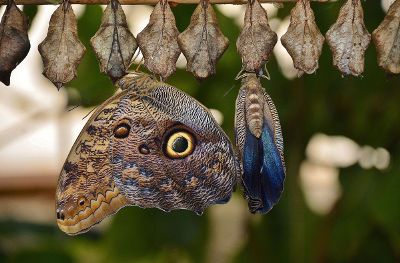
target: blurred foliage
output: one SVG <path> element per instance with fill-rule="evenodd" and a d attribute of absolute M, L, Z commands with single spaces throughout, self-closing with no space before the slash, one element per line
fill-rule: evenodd
<path fill-rule="evenodd" d="M 331 52 L 325 44 L 317 73 L 300 79 L 288 80 L 282 74 L 275 58 L 270 59 L 268 67 L 272 80 L 263 82 L 264 86 L 274 100 L 280 116 L 285 140 L 285 153 L 288 172 L 285 190 L 279 205 L 257 223 L 248 222 L 247 230 L 248 236 L 244 245 L 236 254 L 233 262 L 400 262 L 400 139 L 400 77 L 387 76 L 377 65 L 375 48 L 371 43 L 367 51 L 364 76 L 360 78 L 344 77 L 332 66 Z M 180 211 L 166 213 L 153 209 L 125 208 L 114 216 L 110 227 L 100 234 L 94 231 L 75 237 L 68 237 L 57 229 L 15 222 L 0 222 L 0 260 L 9 262 L 204 262 L 209 234 L 209 214 L 199 217 L 190 212 Z M 344 135 L 363 145 L 367 144 L 376 147 L 385 147 L 391 154 L 391 165 L 386 171 L 364 170 L 357 166 L 341 170 L 340 178 L 343 189 L 343 196 L 327 216 L 319 216 L 311 212 L 305 203 L 298 182 L 299 165 L 305 157 L 305 147 L 312 135 L 319 132 L 335 135 Z M 240 83 L 234 79 L 240 68 L 240 59 L 236 53 L 235 42 L 240 30 L 231 19 L 218 13 L 219 23 L 231 44 L 219 63 L 216 75 L 200 83 L 184 70 L 178 70 L 168 82 L 189 93 L 208 107 L 220 110 L 224 116 L 223 128 L 232 138 L 235 100 Z M 70 89 L 75 89 L 80 95 L 80 101 L 70 100 L 70 104 L 96 105 L 110 96 L 115 90 L 107 77 L 99 73 L 97 62 L 88 41 L 100 25 L 101 7 L 88 5 L 78 22 L 80 38 L 88 50 L 79 68 L 78 78 L 70 84 Z M 325 32 L 336 19 L 342 1 L 329 3 L 312 3 L 320 31 Z M 371 33 L 385 17 L 379 1 L 364 2 L 366 26 Z M 188 25 L 194 5 L 179 5 L 173 9 L 180 32 Z M 280 18 L 287 17 L 293 5 L 287 4 L 277 12 Z M 34 8 L 25 11 L 29 14 L 36 12 Z"/>
<path fill-rule="evenodd" d="M 31 23 L 31 22 L 34 18 L 36 15 L 38 10 L 38 6 L 34 5 L 25 5 L 27 6 L 23 6 L 23 11 L 26 16 L 30 19 L 29 27 L 30 29 Z"/>

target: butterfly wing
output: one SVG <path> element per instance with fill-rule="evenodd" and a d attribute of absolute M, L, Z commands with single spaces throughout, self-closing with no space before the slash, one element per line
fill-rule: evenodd
<path fill-rule="evenodd" d="M 58 226 L 69 235 L 85 232 L 93 225 L 127 205 L 134 205 L 147 208 L 154 207 L 167 211 L 175 209 L 188 209 L 200 214 L 211 204 L 228 202 L 236 182 L 236 177 L 240 168 L 231 144 L 228 138 L 205 107 L 189 96 L 173 87 L 153 80 L 148 76 L 137 78 L 127 75 L 120 82 L 123 91 L 100 106 L 89 120 L 74 145 L 61 172 L 56 193 Z"/>

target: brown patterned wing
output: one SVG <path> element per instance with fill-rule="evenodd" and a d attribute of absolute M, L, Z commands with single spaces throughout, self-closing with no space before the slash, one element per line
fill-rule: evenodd
<path fill-rule="evenodd" d="M 127 75 L 120 80 L 119 84 L 123 90 L 101 106 L 89 121 L 78 138 L 69 155 L 60 176 L 56 194 L 58 224 L 63 231 L 69 234 L 76 234 L 86 231 L 93 225 L 127 205 L 133 205 L 148 208 L 153 207 L 168 211 L 175 209 L 189 209 L 200 215 L 205 208 L 213 204 L 228 202 L 236 182 L 236 177 L 240 172 L 240 167 L 229 139 L 215 121 L 207 109 L 191 97 L 173 87 L 153 80 L 149 77 L 137 78 Z"/>
<path fill-rule="evenodd" d="M 100 106 L 88 121 L 73 146 L 64 165 L 58 180 L 56 196 L 57 222 L 61 230 L 69 234 L 75 234 L 86 231 L 93 225 L 99 222 L 107 216 L 116 212 L 127 203 L 125 199 L 119 192 L 112 179 L 112 169 L 110 159 L 110 138 L 113 132 L 114 114 L 118 110 L 120 98 L 124 96 L 128 91 L 125 91 L 111 98 Z"/>
<path fill-rule="evenodd" d="M 236 158 L 231 144 L 228 138 L 205 107 L 191 97 L 175 88 L 163 83 L 152 81 L 146 84 L 152 86 L 145 92 L 139 94 L 137 99 L 127 96 L 120 101 L 126 106 L 120 108 L 117 119 L 128 124 L 131 130 L 127 138 L 112 138 L 112 162 L 114 167 L 113 176 L 116 184 L 130 204 L 142 207 L 156 207 L 166 211 L 177 209 L 189 209 L 200 215 L 205 208 L 213 204 L 228 202 L 236 182 L 236 176 L 240 168 Z M 143 86 L 138 87 L 138 91 L 143 90 Z"/>

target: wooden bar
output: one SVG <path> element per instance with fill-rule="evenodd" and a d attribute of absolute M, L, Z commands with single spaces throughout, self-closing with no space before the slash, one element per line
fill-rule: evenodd
<path fill-rule="evenodd" d="M 60 3 L 57 0 L 53 1 L 47 0 L 15 0 L 17 5 L 52 5 Z M 120 0 L 119 2 L 123 5 L 155 5 L 159 0 Z M 70 3 L 75 4 L 90 4 L 88 5 L 97 4 L 102 4 L 104 5 L 109 3 L 109 0 L 70 0 Z M 213 4 L 233 4 L 238 5 L 245 4 L 249 1 L 245 0 L 209 0 Z M 172 4 L 197 4 L 200 0 L 168 0 Z M 297 0 L 260 0 L 260 2 L 265 3 L 285 3 L 294 2 Z M 330 0 L 311 0 L 314 2 L 327 2 Z M 7 0 L 0 0 L 0 5 L 6 4 Z"/>

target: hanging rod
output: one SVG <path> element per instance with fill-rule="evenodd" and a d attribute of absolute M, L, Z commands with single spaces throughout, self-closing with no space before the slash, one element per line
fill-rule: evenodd
<path fill-rule="evenodd" d="M 15 0 L 17 5 L 54 5 L 59 3 L 62 1 L 42 0 Z M 119 0 L 120 4 L 125 5 L 155 5 L 159 0 Z M 75 4 L 87 4 L 92 5 L 97 4 L 101 4 L 105 5 L 109 3 L 109 0 L 70 0 L 70 3 Z M 233 4 L 237 5 L 246 4 L 249 0 L 208 0 L 213 4 Z M 172 0 L 168 2 L 172 5 L 177 4 L 197 4 L 200 0 Z M 260 0 L 260 2 L 265 3 L 285 3 L 294 2 L 297 0 Z M 327 2 L 330 0 L 310 0 L 316 2 Z M 0 5 L 6 4 L 7 0 L 0 0 Z"/>

